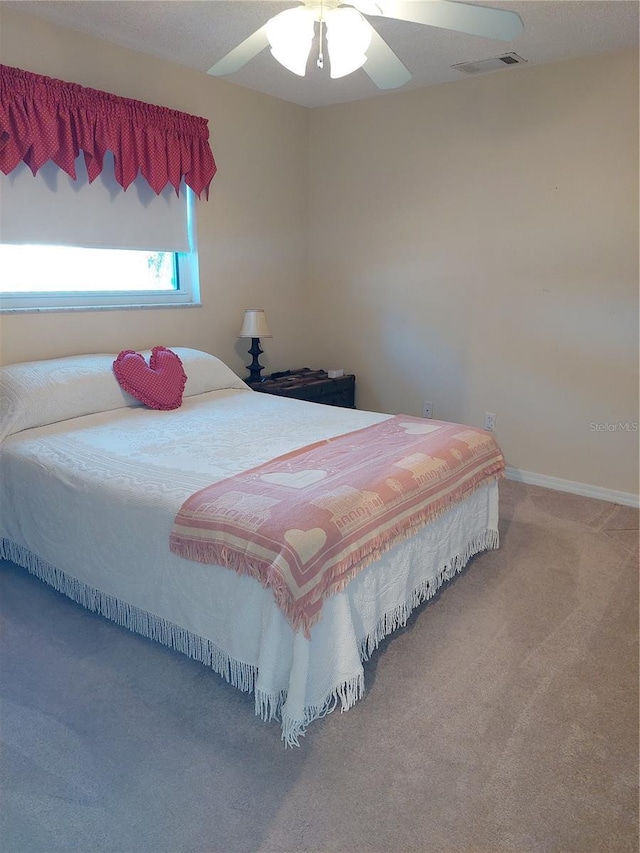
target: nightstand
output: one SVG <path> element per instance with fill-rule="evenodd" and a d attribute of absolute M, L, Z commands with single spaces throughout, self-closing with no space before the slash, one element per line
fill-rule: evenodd
<path fill-rule="evenodd" d="M 341 407 L 355 408 L 355 375 L 349 374 L 336 378 L 329 378 L 327 371 L 303 368 L 275 374 L 265 377 L 261 383 L 248 383 L 252 389 L 260 392 Z"/>

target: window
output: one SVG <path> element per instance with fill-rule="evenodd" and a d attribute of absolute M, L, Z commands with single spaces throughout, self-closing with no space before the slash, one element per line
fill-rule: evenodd
<path fill-rule="evenodd" d="M 0 310 L 36 310 L 99 307 L 153 306 L 199 304 L 198 261 L 195 239 L 195 195 L 183 183 L 179 197 L 170 185 L 158 197 L 140 175 L 125 193 L 114 179 L 112 154 L 107 153 L 101 175 L 90 185 L 82 155 L 76 160 L 77 180 L 73 180 L 49 161 L 35 177 L 23 163 L 8 176 L 0 175 Z"/>

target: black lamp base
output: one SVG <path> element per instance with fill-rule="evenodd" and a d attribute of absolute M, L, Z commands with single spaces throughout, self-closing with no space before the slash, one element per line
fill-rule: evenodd
<path fill-rule="evenodd" d="M 258 384 L 263 381 L 260 374 L 263 369 L 258 360 L 258 356 L 262 354 L 263 350 L 260 346 L 260 338 L 252 338 L 252 346 L 248 351 L 251 356 L 252 354 L 252 363 L 247 366 L 250 373 L 249 379 L 247 380 L 249 384 Z"/>

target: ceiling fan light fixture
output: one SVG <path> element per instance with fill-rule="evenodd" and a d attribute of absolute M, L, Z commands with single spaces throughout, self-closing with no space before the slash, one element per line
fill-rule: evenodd
<path fill-rule="evenodd" d="M 317 68 L 324 68 L 325 24 L 331 78 L 345 77 L 360 68 L 380 90 L 399 88 L 411 80 L 411 73 L 378 32 L 364 16 L 371 16 L 507 41 L 517 38 L 525 30 L 522 20 L 516 12 L 479 5 L 482 0 L 475 0 L 471 3 L 453 0 L 298 0 L 299 6 L 286 9 L 273 17 L 219 60 L 206 72 L 214 76 L 222 76 L 236 72 L 270 45 L 272 57 L 297 76 L 304 77 L 315 35 L 315 22 L 319 23 Z"/>
<path fill-rule="evenodd" d="M 285 10 L 269 20 L 266 25 L 266 35 L 274 58 L 287 69 L 298 76 L 305 76 L 307 62 L 314 35 L 314 18 L 305 7 L 297 7 L 292 9 Z"/>
<path fill-rule="evenodd" d="M 366 52 L 371 42 L 371 26 L 356 9 L 340 7 L 331 11 L 326 15 L 327 41 L 331 69 L 329 74 L 333 80 L 352 73 L 363 66 L 367 59 Z"/>

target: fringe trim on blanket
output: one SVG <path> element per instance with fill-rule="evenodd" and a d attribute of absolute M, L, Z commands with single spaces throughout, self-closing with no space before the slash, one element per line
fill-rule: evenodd
<path fill-rule="evenodd" d="M 257 674 L 257 667 L 232 658 L 208 640 L 159 616 L 155 615 L 98 590 L 67 574 L 23 547 L 7 539 L 0 538 L 0 558 L 12 561 L 85 608 L 101 615 L 133 632 L 154 640 L 210 667 L 233 686 L 245 692 L 253 692 Z"/>
<path fill-rule="evenodd" d="M 487 550 L 496 550 L 499 546 L 499 531 L 490 529 L 468 542 L 463 551 L 456 555 L 438 572 L 436 576 L 422 582 L 409 596 L 408 600 L 385 614 L 380 620 L 373 631 L 362 639 L 360 643 L 360 656 L 362 661 L 367 661 L 383 639 L 399 628 L 405 626 L 413 610 L 434 596 L 443 584 L 452 578 L 462 570 L 473 556 Z"/>
<path fill-rule="evenodd" d="M 318 705 L 305 706 L 303 720 L 292 717 L 284 707 L 288 693 L 284 691 L 275 696 L 256 689 L 256 714 L 266 721 L 274 719 L 281 720 L 281 739 L 285 741 L 285 746 L 296 747 L 300 746 L 299 738 L 305 736 L 307 727 L 314 721 L 322 718 L 333 712 L 337 706 L 339 700 L 341 704 L 341 711 L 345 711 L 352 707 L 365 693 L 364 675 L 361 673 L 345 681 L 337 687 Z"/>
<path fill-rule="evenodd" d="M 299 746 L 309 724 L 333 712 L 339 701 L 342 713 L 348 710 L 365 694 L 364 673 L 353 676 L 334 688 L 320 704 L 305 707 L 303 719 L 293 718 L 286 710 L 287 691 L 271 694 L 255 687 L 258 673 L 257 667 L 232 658 L 208 640 L 163 618 L 150 613 L 98 590 L 67 574 L 23 547 L 7 539 L 0 538 L 0 558 L 12 561 L 88 610 L 98 613 L 133 632 L 152 639 L 210 667 L 233 686 L 245 692 L 255 692 L 255 713 L 264 721 L 281 720 L 281 737 L 286 746 Z M 409 596 L 408 600 L 385 614 L 372 631 L 360 641 L 359 653 L 362 661 L 367 661 L 384 638 L 406 624 L 413 610 L 425 601 L 433 597 L 443 584 L 459 573 L 473 556 L 483 551 L 497 549 L 499 545 L 499 531 L 489 529 L 470 541 L 461 552 L 448 561 L 435 576 L 421 583 Z"/>

